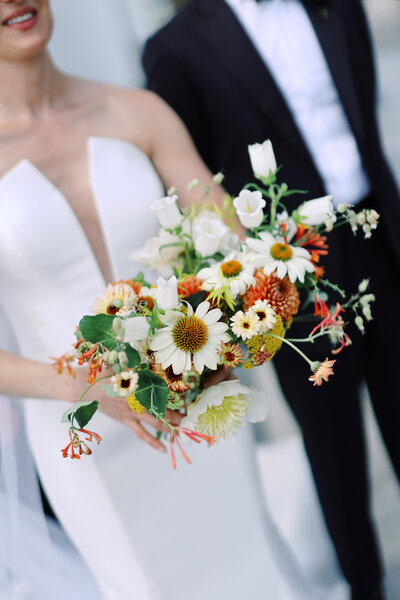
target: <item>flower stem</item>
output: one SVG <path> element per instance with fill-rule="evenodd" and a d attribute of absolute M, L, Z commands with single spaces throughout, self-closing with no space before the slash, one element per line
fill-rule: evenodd
<path fill-rule="evenodd" d="M 313 361 L 306 356 L 296 345 L 287 339 L 285 338 L 272 333 L 268 332 L 268 335 L 277 339 L 278 339 L 287 344 L 299 354 L 310 366 L 311 368 L 314 363 L 314 361 Z"/>
<path fill-rule="evenodd" d="M 94 382 L 89 385 L 81 395 L 79 399 L 79 401 L 83 401 L 82 400 L 89 390 L 98 382 L 102 380 L 110 378 L 113 375 L 106 375 L 99 378 L 97 378 Z"/>

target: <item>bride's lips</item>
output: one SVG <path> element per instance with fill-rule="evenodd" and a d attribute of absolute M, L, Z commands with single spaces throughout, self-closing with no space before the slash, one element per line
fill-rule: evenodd
<path fill-rule="evenodd" d="M 38 19 L 38 9 L 28 6 L 26 6 L 15 11 L 9 15 L 7 17 L 2 23 L 2 25 L 15 30 L 26 31 L 34 27 Z"/>

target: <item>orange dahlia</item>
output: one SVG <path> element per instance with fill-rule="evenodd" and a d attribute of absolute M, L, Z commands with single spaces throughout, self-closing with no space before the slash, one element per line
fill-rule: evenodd
<path fill-rule="evenodd" d="M 244 297 L 244 310 L 246 311 L 255 304 L 257 300 L 267 300 L 275 312 L 285 320 L 291 319 L 291 315 L 297 314 L 300 302 L 299 293 L 295 285 L 291 282 L 287 276 L 282 279 L 275 274 L 265 275 L 261 269 L 255 272 L 256 285 L 249 287 Z"/>
<path fill-rule="evenodd" d="M 119 280 L 118 282 L 114 282 L 113 285 L 119 284 L 123 283 L 130 286 L 138 296 L 143 284 L 141 282 L 130 279 L 128 280 Z"/>
<path fill-rule="evenodd" d="M 183 279 L 178 281 L 177 286 L 177 290 L 180 298 L 185 298 L 194 294 L 201 291 L 202 281 L 198 277 L 194 276 L 188 276 Z"/>

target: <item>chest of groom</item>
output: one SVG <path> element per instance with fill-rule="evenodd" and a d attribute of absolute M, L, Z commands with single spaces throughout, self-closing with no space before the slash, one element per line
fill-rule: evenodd
<path fill-rule="evenodd" d="M 322 195 L 326 192 L 321 176 L 289 107 L 273 75 L 232 8 L 223 0 L 192 0 L 171 22 L 148 41 L 144 54 L 144 64 L 150 88 L 166 100 L 182 118 L 189 130 L 202 157 L 214 172 L 222 169 L 226 176 L 225 185 L 229 192 L 236 194 L 252 177 L 246 145 L 269 138 L 273 141 L 278 163 L 283 165 L 282 178 L 292 188 L 308 190 L 310 198 Z M 363 10 L 359 0 L 331 0 L 326 8 L 316 0 L 303 3 L 314 30 L 355 141 L 366 173 L 400 256 L 400 246 L 397 233 L 400 222 L 400 206 L 396 186 L 382 151 L 376 117 L 376 85 L 371 42 Z M 397 223 L 396 232 L 392 226 Z"/>

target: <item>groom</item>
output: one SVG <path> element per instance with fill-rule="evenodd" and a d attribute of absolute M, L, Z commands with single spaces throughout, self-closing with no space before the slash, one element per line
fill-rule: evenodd
<path fill-rule="evenodd" d="M 337 229 L 330 237 L 330 254 L 325 263 L 329 278 L 353 292 L 362 278 L 371 275 L 371 287 L 376 296 L 373 322 L 366 324 L 366 333 L 353 332 L 353 345 L 344 352 L 335 366 L 335 377 L 321 388 L 313 388 L 307 380 L 309 375 L 295 355 L 283 349 L 277 356 L 276 367 L 286 397 L 300 424 L 326 522 L 344 574 L 350 584 L 354 600 L 383 599 L 381 562 L 369 511 L 369 491 L 361 410 L 358 396 L 360 381 L 367 381 L 378 422 L 396 473 L 400 477 L 400 402 L 393 392 L 392 379 L 396 372 L 397 340 L 400 333 L 397 315 L 400 253 L 400 203 L 397 189 L 382 151 L 375 112 L 375 77 L 370 36 L 361 3 L 357 0 L 192 0 L 179 14 L 147 43 L 144 54 L 144 64 L 150 88 L 164 98 L 185 121 L 202 156 L 213 171 L 224 170 L 226 189 L 234 195 L 253 177 L 247 153 L 248 144 L 271 138 L 279 164 L 283 165 L 280 178 L 292 188 L 308 190 L 308 195 L 301 200 L 333 193 L 336 203 L 345 202 L 378 209 L 382 222 L 371 240 L 354 237 L 348 228 Z M 321 340 L 312 347 L 313 357 L 322 360 L 330 354 L 330 346 Z M 308 335 L 303 324 L 293 336 Z"/>

